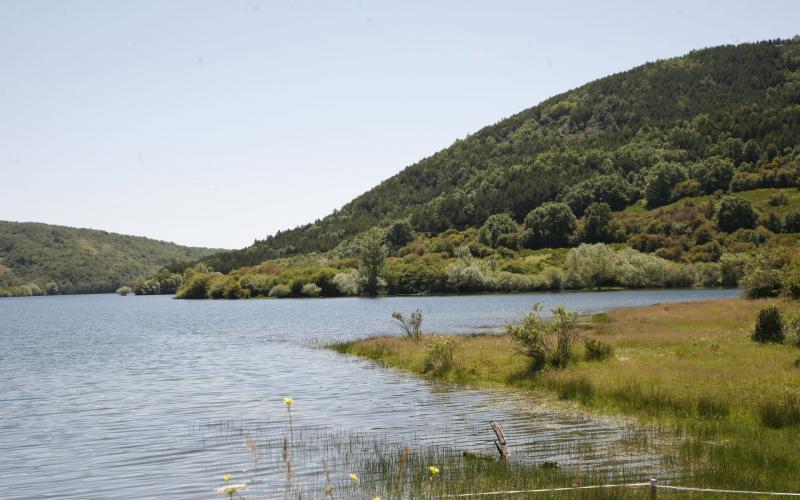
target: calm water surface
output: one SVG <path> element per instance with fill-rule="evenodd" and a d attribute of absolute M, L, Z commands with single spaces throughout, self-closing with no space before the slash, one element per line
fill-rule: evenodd
<path fill-rule="evenodd" d="M 316 300 L 180 301 L 165 297 L 124 297 L 104 295 L 0 299 L 0 498 L 207 498 L 220 473 L 247 466 L 239 463 L 243 435 L 249 431 L 260 432 L 287 417 L 281 398 L 293 396 L 295 425 L 299 432 L 310 426 L 341 432 L 358 432 L 417 444 L 442 443 L 479 452 L 493 453 L 487 421 L 501 421 L 515 456 L 582 464 L 600 460 L 611 464 L 641 461 L 649 458 L 615 453 L 612 460 L 597 450 L 618 449 L 616 443 L 631 431 L 619 423 L 551 410 L 542 397 L 505 391 L 467 389 L 429 382 L 362 360 L 344 356 L 316 347 L 321 343 L 398 332 L 390 318 L 391 311 L 423 310 L 425 330 L 465 333 L 493 327 L 518 318 L 537 300 L 547 308 L 562 305 L 588 313 L 619 307 L 735 296 L 736 290 L 663 290 L 584 293 L 321 299 Z M 581 444 L 593 444 L 583 454 Z M 259 495 L 255 487 L 248 496 Z"/>

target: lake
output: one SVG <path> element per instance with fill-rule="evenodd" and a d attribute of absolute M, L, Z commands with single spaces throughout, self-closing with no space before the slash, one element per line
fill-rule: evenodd
<path fill-rule="evenodd" d="M 354 433 L 417 445 L 442 444 L 479 453 L 494 453 L 489 420 L 502 423 L 515 457 L 557 461 L 566 464 L 605 464 L 612 468 L 627 464 L 656 463 L 657 457 L 614 453 L 618 442 L 634 431 L 620 422 L 588 417 L 577 412 L 554 409 L 543 395 L 496 390 L 477 390 L 429 382 L 375 364 L 318 348 L 323 343 L 384 334 L 400 334 L 390 317 L 392 311 L 423 310 L 425 331 L 466 333 L 491 329 L 520 318 L 536 300 L 547 309 L 558 305 L 588 313 L 619 307 L 731 297 L 737 290 L 665 290 L 452 296 L 224 301 L 182 301 L 163 296 L 144 297 L 100 295 L 0 299 L 0 402 L 3 406 L 0 433 L 0 498 L 141 498 L 159 495 L 168 498 L 211 498 L 222 473 L 238 470 L 237 480 L 254 484 L 248 498 L 265 494 L 281 474 L 270 465 L 248 465 L 243 442 L 251 434 L 264 437 L 276 429 L 285 430 L 287 412 L 281 401 L 286 395 L 294 398 L 293 425 L 297 432 Z"/>

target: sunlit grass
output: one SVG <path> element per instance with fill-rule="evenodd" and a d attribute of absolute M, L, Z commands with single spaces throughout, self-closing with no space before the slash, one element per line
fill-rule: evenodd
<path fill-rule="evenodd" d="M 592 318 L 582 334 L 613 345 L 615 357 L 601 362 L 576 361 L 564 370 L 550 369 L 531 374 L 527 360 L 505 335 L 480 335 L 460 337 L 453 368 L 441 374 L 424 373 L 424 347 L 398 338 L 376 338 L 335 346 L 336 351 L 363 356 L 426 376 L 479 385 L 505 385 L 551 392 L 563 400 L 576 401 L 592 411 L 636 416 L 645 423 L 669 427 L 682 444 L 669 460 L 704 486 L 800 491 L 800 476 L 790 471 L 800 469 L 800 407 L 793 403 L 800 392 L 800 369 L 795 365 L 800 349 L 787 345 L 764 345 L 751 342 L 750 337 L 757 311 L 768 302 L 727 299 L 715 301 L 652 306 L 612 311 Z M 786 312 L 798 307 L 788 301 L 774 301 Z M 575 358 L 583 359 L 580 345 Z"/>
<path fill-rule="evenodd" d="M 281 448 L 287 428 L 250 421 L 225 421 L 204 428 L 204 441 L 211 447 L 220 443 L 233 444 L 228 466 L 235 467 L 251 464 L 227 479 L 238 483 L 232 485 L 227 481 L 214 491 L 228 495 L 236 488 L 233 494 L 246 490 L 248 498 L 374 498 L 378 496 L 384 499 L 417 498 L 438 498 L 444 495 L 481 492 L 534 489 L 645 481 L 650 477 L 650 464 L 639 467 L 624 464 L 610 469 L 604 464 L 577 466 L 537 463 L 529 459 L 502 460 L 498 456 L 469 453 L 443 445 L 421 445 L 414 438 L 391 440 L 375 435 L 337 432 L 313 428 L 295 428 L 294 459 L 296 474 L 289 480 L 281 476 Z M 601 493 L 583 492 L 570 494 L 568 498 L 641 498 L 642 491 L 609 490 Z M 649 439 L 632 438 L 621 445 L 621 453 L 646 453 L 653 446 Z M 569 456 L 573 451 L 568 444 L 561 443 L 557 452 Z M 563 493 L 554 493 L 536 498 L 564 498 Z M 246 446 L 235 446 L 244 439 Z"/>

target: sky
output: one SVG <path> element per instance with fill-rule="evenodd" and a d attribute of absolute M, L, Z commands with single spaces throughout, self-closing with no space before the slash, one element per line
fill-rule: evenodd
<path fill-rule="evenodd" d="M 662 2 L 406 1 L 139 1 L 0 0 L 0 220 L 35 221 L 145 236 L 193 246 L 241 248 L 272 233 L 318 219 L 411 164 L 496 121 L 581 84 L 654 60 L 676 56 L 701 47 L 794 36 L 800 32 L 800 1 L 668 1 Z"/>

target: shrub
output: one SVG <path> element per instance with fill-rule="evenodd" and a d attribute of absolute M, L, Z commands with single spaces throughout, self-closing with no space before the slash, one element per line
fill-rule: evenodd
<path fill-rule="evenodd" d="M 784 330 L 786 342 L 792 346 L 800 348 L 800 314 L 797 314 L 784 321 Z"/>
<path fill-rule="evenodd" d="M 420 309 L 417 309 L 412 312 L 407 321 L 401 313 L 396 311 L 392 313 L 392 317 L 406 334 L 408 338 L 417 341 L 421 340 L 422 334 L 421 325 L 423 320 L 423 316 Z"/>
<path fill-rule="evenodd" d="M 738 285 L 745 272 L 746 267 L 749 262 L 749 257 L 745 254 L 724 253 L 719 260 L 722 286 L 734 286 Z"/>
<path fill-rule="evenodd" d="M 554 316 L 549 325 L 556 338 L 556 348 L 552 362 L 554 366 L 564 367 L 568 364 L 572 357 L 572 345 L 577 338 L 578 332 L 577 327 L 578 317 L 577 313 L 568 311 L 560 306 L 551 312 Z"/>
<path fill-rule="evenodd" d="M 426 355 L 424 363 L 424 372 L 442 373 L 451 369 L 454 365 L 454 353 L 457 346 L 457 341 L 454 337 L 443 335 L 435 335 L 427 338 L 426 351 Z"/>
<path fill-rule="evenodd" d="M 551 310 L 553 317 L 548 323 L 541 316 L 541 307 L 540 303 L 535 303 L 530 312 L 524 316 L 521 325 L 507 324 L 507 332 L 518 345 L 526 356 L 531 357 L 531 370 L 535 371 L 543 368 L 548 359 L 554 367 L 565 367 L 572 358 L 572 345 L 577 336 L 577 313 L 568 311 L 561 307 Z"/>
<path fill-rule="evenodd" d="M 721 200 L 717 214 L 717 222 L 719 229 L 729 233 L 741 228 L 747 228 L 751 229 L 755 227 L 756 217 L 755 213 L 750 203 L 746 200 L 737 196 L 728 196 Z"/>
<path fill-rule="evenodd" d="M 116 291 L 116 293 L 122 296 L 126 296 L 132 292 L 132 289 L 128 286 L 120 286 Z"/>
<path fill-rule="evenodd" d="M 223 294 L 224 298 L 229 299 L 233 299 L 250 298 L 250 290 L 242 288 L 239 279 L 232 279 L 234 278 L 226 280 L 223 290 Z"/>
<path fill-rule="evenodd" d="M 785 340 L 785 335 L 782 315 L 779 308 L 775 305 L 771 304 L 764 307 L 759 311 L 754 331 L 752 335 L 752 340 L 757 342 L 764 343 L 770 342 L 775 343 L 781 343 Z"/>
<path fill-rule="evenodd" d="M 338 273 L 333 277 L 332 281 L 337 290 L 343 295 L 350 296 L 354 296 L 359 294 L 362 286 L 362 279 L 358 271 L 354 270 L 347 271 Z"/>
<path fill-rule="evenodd" d="M 186 299 L 205 299 L 209 297 L 209 287 L 212 281 L 223 275 L 219 273 L 209 273 L 195 272 L 190 275 L 186 281 L 177 292 L 177 298 Z"/>
<path fill-rule="evenodd" d="M 784 231 L 789 233 L 800 232 L 800 211 L 792 211 L 787 213 L 782 226 Z"/>
<path fill-rule="evenodd" d="M 301 295 L 305 297 L 318 297 L 320 294 L 322 289 L 314 283 L 308 283 L 303 286 L 301 290 Z"/>
<path fill-rule="evenodd" d="M 800 298 L 800 263 L 793 261 L 789 265 L 785 266 L 779 276 L 780 280 L 781 288 L 784 294 L 792 298 L 796 299 Z"/>
<path fill-rule="evenodd" d="M 613 249 L 607 245 L 599 243 L 597 244 L 582 244 L 576 248 L 572 249 L 567 253 L 566 262 L 566 268 L 568 272 L 577 276 L 583 283 L 586 287 L 600 288 L 605 285 L 612 284 L 616 273 L 616 264 L 615 253 Z"/>
<path fill-rule="evenodd" d="M 585 354 L 584 356 L 586 361 L 602 361 L 610 357 L 613 352 L 612 346 L 599 340 L 591 339 L 586 339 L 584 342 Z"/>
<path fill-rule="evenodd" d="M 626 248 L 616 253 L 615 258 L 613 271 L 616 281 L 623 286 L 631 288 L 655 288 L 663 286 L 667 275 L 668 262 L 664 259 L 654 256 L 642 253 L 632 248 Z"/>
<path fill-rule="evenodd" d="M 800 425 L 800 402 L 796 395 L 787 394 L 782 401 L 765 401 L 760 404 L 759 409 L 760 418 L 763 425 L 770 428 L 777 429 Z"/>
<path fill-rule="evenodd" d="M 530 312 L 524 316 L 520 325 L 514 325 L 509 323 L 506 328 L 507 333 L 519 347 L 522 353 L 531 359 L 530 367 L 532 371 L 537 371 L 544 367 L 547 357 L 552 350 L 548 336 L 548 329 L 546 324 L 540 314 L 542 309 L 540 303 L 535 303 Z"/>
<path fill-rule="evenodd" d="M 291 295 L 291 291 L 290 287 L 284 284 L 278 284 L 271 288 L 268 294 L 269 297 L 276 298 L 282 298 L 287 297 Z"/>

